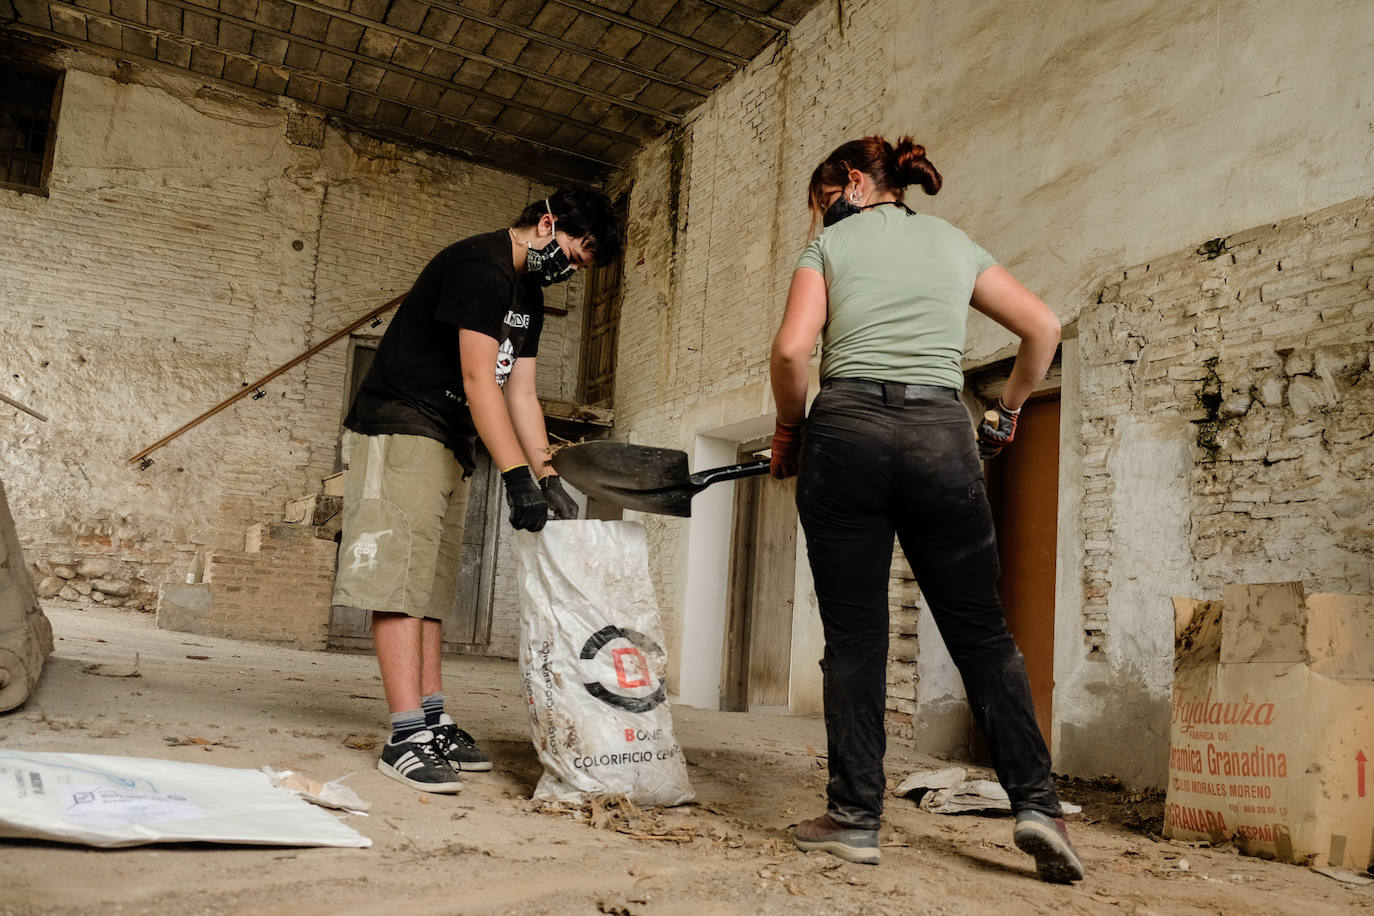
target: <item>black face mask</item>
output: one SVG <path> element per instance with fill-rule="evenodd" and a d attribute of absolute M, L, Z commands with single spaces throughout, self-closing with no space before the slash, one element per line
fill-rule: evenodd
<path fill-rule="evenodd" d="M 825 211 L 822 216 L 823 228 L 827 228 L 844 219 L 872 208 L 889 204 L 898 207 L 909 215 L 915 215 L 915 211 L 911 210 L 905 203 L 898 201 L 882 201 L 861 206 L 856 205 L 849 201 L 841 194 Z"/>
<path fill-rule="evenodd" d="M 556 218 L 551 227 L 551 240 L 549 244 L 540 249 L 534 249 L 527 244 L 526 270 L 544 287 L 568 280 L 573 276 L 575 269 L 567 255 L 557 241 L 553 231 L 556 227 Z M 546 212 L 553 216 L 548 200 L 546 198 Z"/>
<path fill-rule="evenodd" d="M 575 270 L 570 260 L 555 238 L 548 245 L 541 249 L 527 248 L 526 270 L 544 287 L 568 280 L 573 276 Z"/>
<path fill-rule="evenodd" d="M 823 213 L 822 218 L 823 227 L 827 228 L 844 219 L 859 213 L 864 209 L 847 200 L 842 191 Z"/>

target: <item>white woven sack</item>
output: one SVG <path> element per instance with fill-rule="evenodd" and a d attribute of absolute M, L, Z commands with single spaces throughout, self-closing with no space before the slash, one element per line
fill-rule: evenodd
<path fill-rule="evenodd" d="M 639 805 L 677 805 L 693 800 L 684 757 L 674 735 L 664 681 L 666 662 L 656 600 L 649 575 L 645 534 L 639 522 L 591 521 L 550 521 L 540 533 L 516 532 L 522 602 L 520 660 L 536 750 L 545 770 L 533 796 L 538 799 L 578 800 L 585 795 L 624 795 Z"/>

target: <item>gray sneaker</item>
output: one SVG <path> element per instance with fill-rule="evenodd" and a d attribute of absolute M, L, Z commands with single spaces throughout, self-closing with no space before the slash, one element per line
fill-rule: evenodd
<path fill-rule="evenodd" d="M 846 861 L 858 864 L 879 865 L 880 853 L 877 829 L 848 828 L 835 824 L 827 814 L 817 818 L 800 823 L 795 829 L 794 840 L 796 847 L 803 852 L 816 851 L 828 852 Z"/>
<path fill-rule="evenodd" d="M 1016 847 L 1035 858 L 1037 871 L 1041 881 L 1067 883 L 1084 879 L 1083 863 L 1069 839 L 1063 819 L 1052 817 L 1042 812 L 1026 810 L 1017 813 L 1013 836 Z"/>
<path fill-rule="evenodd" d="M 418 790 L 432 793 L 451 794 L 459 792 L 464 787 L 455 771 L 439 751 L 432 731 L 423 729 L 394 744 L 389 741 L 383 745 L 381 756 L 377 765 L 379 771 L 385 775 Z"/>

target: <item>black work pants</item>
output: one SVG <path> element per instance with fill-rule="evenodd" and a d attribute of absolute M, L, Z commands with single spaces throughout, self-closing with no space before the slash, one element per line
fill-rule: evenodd
<path fill-rule="evenodd" d="M 861 829 L 877 828 L 883 808 L 886 668 L 889 632 L 888 585 L 895 532 L 943 639 L 963 679 L 973 717 L 984 732 L 997 774 L 1015 811 L 1034 810 L 1058 817 L 1061 809 L 1051 780 L 1049 754 L 1037 726 L 1024 661 L 1007 628 L 997 588 L 999 565 L 994 530 L 968 413 L 950 389 L 927 389 L 910 396 L 902 386 L 837 381 L 822 388 L 805 423 L 796 496 L 825 634 L 823 685 L 829 759 L 828 813 L 838 824 Z"/>

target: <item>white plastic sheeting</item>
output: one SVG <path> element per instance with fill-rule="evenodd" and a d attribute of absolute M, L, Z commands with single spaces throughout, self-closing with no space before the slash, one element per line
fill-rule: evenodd
<path fill-rule="evenodd" d="M 332 815 L 285 790 L 274 787 L 270 778 L 261 771 L 134 757 L 14 751 L 0 748 L 0 837 L 43 839 L 101 847 L 119 847 L 165 842 L 204 842 L 263 845 L 365 847 L 372 842 Z"/>

